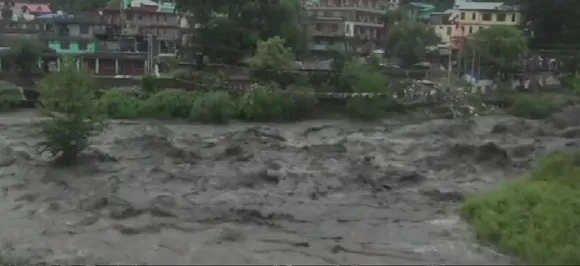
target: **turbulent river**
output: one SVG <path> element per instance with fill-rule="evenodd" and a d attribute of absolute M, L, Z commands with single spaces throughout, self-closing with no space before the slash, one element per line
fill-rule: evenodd
<path fill-rule="evenodd" d="M 492 188 L 502 180 L 515 177 L 533 166 L 539 156 L 553 150 L 577 149 L 580 142 L 578 112 L 572 110 L 549 121 L 530 121 L 509 117 L 480 117 L 470 121 L 435 120 L 411 125 L 389 120 L 373 124 L 359 124 L 347 121 L 312 121 L 289 124 L 233 124 L 225 126 L 186 125 L 155 122 L 113 121 L 109 130 L 94 140 L 93 144 L 76 168 L 55 168 L 36 152 L 34 145 L 38 139 L 30 126 L 35 116 L 31 113 L 19 113 L 0 116 L 1 137 L 0 148 L 0 249 L 5 256 L 54 263 L 235 264 L 342 264 L 346 263 L 387 264 L 491 264 L 512 263 L 513 259 L 476 244 L 466 226 L 457 216 L 459 206 L 464 197 Z"/>

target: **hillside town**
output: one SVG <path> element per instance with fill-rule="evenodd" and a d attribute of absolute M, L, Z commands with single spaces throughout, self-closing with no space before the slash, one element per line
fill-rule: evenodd
<path fill-rule="evenodd" d="M 49 4 L 38 4 L 8 1 L 0 5 L 2 12 L 0 19 L 0 32 L 4 39 L 15 38 L 29 38 L 39 42 L 45 47 L 41 61 L 45 68 L 58 69 L 58 57 L 62 55 L 70 55 L 82 57 L 82 64 L 98 75 L 140 75 L 154 72 L 154 62 L 161 58 L 172 57 L 176 58 L 183 54 L 179 50 L 186 50 L 196 30 L 194 16 L 177 10 L 174 2 L 142 0 L 110 1 L 104 8 L 93 11 L 71 11 L 55 9 Z M 396 0 L 350 0 L 344 1 L 322 0 L 305 0 L 304 4 L 311 41 L 308 48 L 310 54 L 319 55 L 315 58 L 324 58 L 324 51 L 339 50 L 354 52 L 362 55 L 377 54 L 384 55 L 388 40 L 388 34 L 393 25 L 385 22 L 385 14 L 390 10 L 398 10 L 400 3 Z M 452 8 L 439 12 L 434 5 L 418 2 L 405 3 L 404 9 L 411 19 L 424 23 L 435 31 L 440 40 L 429 48 L 440 55 L 439 60 L 445 65 L 445 58 L 450 52 L 457 54 L 464 50 L 467 37 L 485 28 L 495 25 L 521 25 L 522 19 L 517 6 L 507 6 L 500 2 L 472 2 L 464 0 L 457 0 Z M 194 59 L 180 57 L 180 61 L 190 61 Z M 319 62 L 318 67 L 324 68 L 324 64 Z"/>
<path fill-rule="evenodd" d="M 42 0 L 1 1 L 0 7 L 0 265 L 507 265 L 580 265 L 580 81 L 580 0 Z"/>

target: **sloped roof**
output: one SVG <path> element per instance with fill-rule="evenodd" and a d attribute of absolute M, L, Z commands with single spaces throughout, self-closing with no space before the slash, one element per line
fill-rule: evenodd
<path fill-rule="evenodd" d="M 456 0 L 455 2 L 455 6 L 458 6 L 458 9 L 463 10 L 496 10 L 500 9 L 505 5 L 501 2 L 474 2 L 463 0 Z"/>
<path fill-rule="evenodd" d="M 22 8 L 26 8 L 32 12 L 45 13 L 50 13 L 52 12 L 49 4 L 38 4 L 20 3 L 14 3 L 14 9 L 17 10 L 22 10 Z M 4 2 L 0 2 L 0 8 L 4 6 Z"/>

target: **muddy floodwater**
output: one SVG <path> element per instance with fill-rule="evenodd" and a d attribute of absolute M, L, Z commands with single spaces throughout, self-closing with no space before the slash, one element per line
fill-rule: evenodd
<path fill-rule="evenodd" d="M 464 197 L 492 188 L 502 180 L 514 177 L 533 166 L 539 156 L 553 150 L 578 149 L 580 133 L 574 119 L 566 120 L 569 114 L 561 115 L 558 124 L 507 117 L 481 117 L 469 122 L 437 120 L 410 125 L 392 121 L 369 124 L 359 124 L 347 121 L 312 121 L 289 124 L 234 124 L 223 126 L 164 124 L 160 122 L 112 122 L 109 130 L 96 139 L 78 167 L 65 169 L 52 167 L 35 149 L 36 138 L 30 126 L 34 115 L 29 112 L 1 116 L 0 167 L 0 251 L 5 255 L 52 263 L 239 264 L 328 264 L 359 263 L 418 264 L 422 263 L 477 264 L 512 263 L 513 259 L 477 245 L 465 225 L 457 216 L 457 210 Z"/>

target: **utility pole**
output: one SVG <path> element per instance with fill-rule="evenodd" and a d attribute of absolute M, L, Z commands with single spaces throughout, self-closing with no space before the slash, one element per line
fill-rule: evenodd
<path fill-rule="evenodd" d="M 472 76 L 472 78 L 475 78 L 475 65 L 476 55 L 476 51 L 475 47 L 472 47 L 472 58 L 471 71 L 470 76 Z"/>
<path fill-rule="evenodd" d="M 448 48 L 449 55 L 448 56 L 447 80 L 447 84 L 449 88 L 451 86 L 452 68 L 452 57 L 453 51 L 451 43 Z"/>
<path fill-rule="evenodd" d="M 146 73 L 150 75 L 153 74 L 154 74 L 154 53 L 153 42 L 154 44 L 153 37 L 153 36 L 150 32 L 147 36 L 147 66 Z"/>

